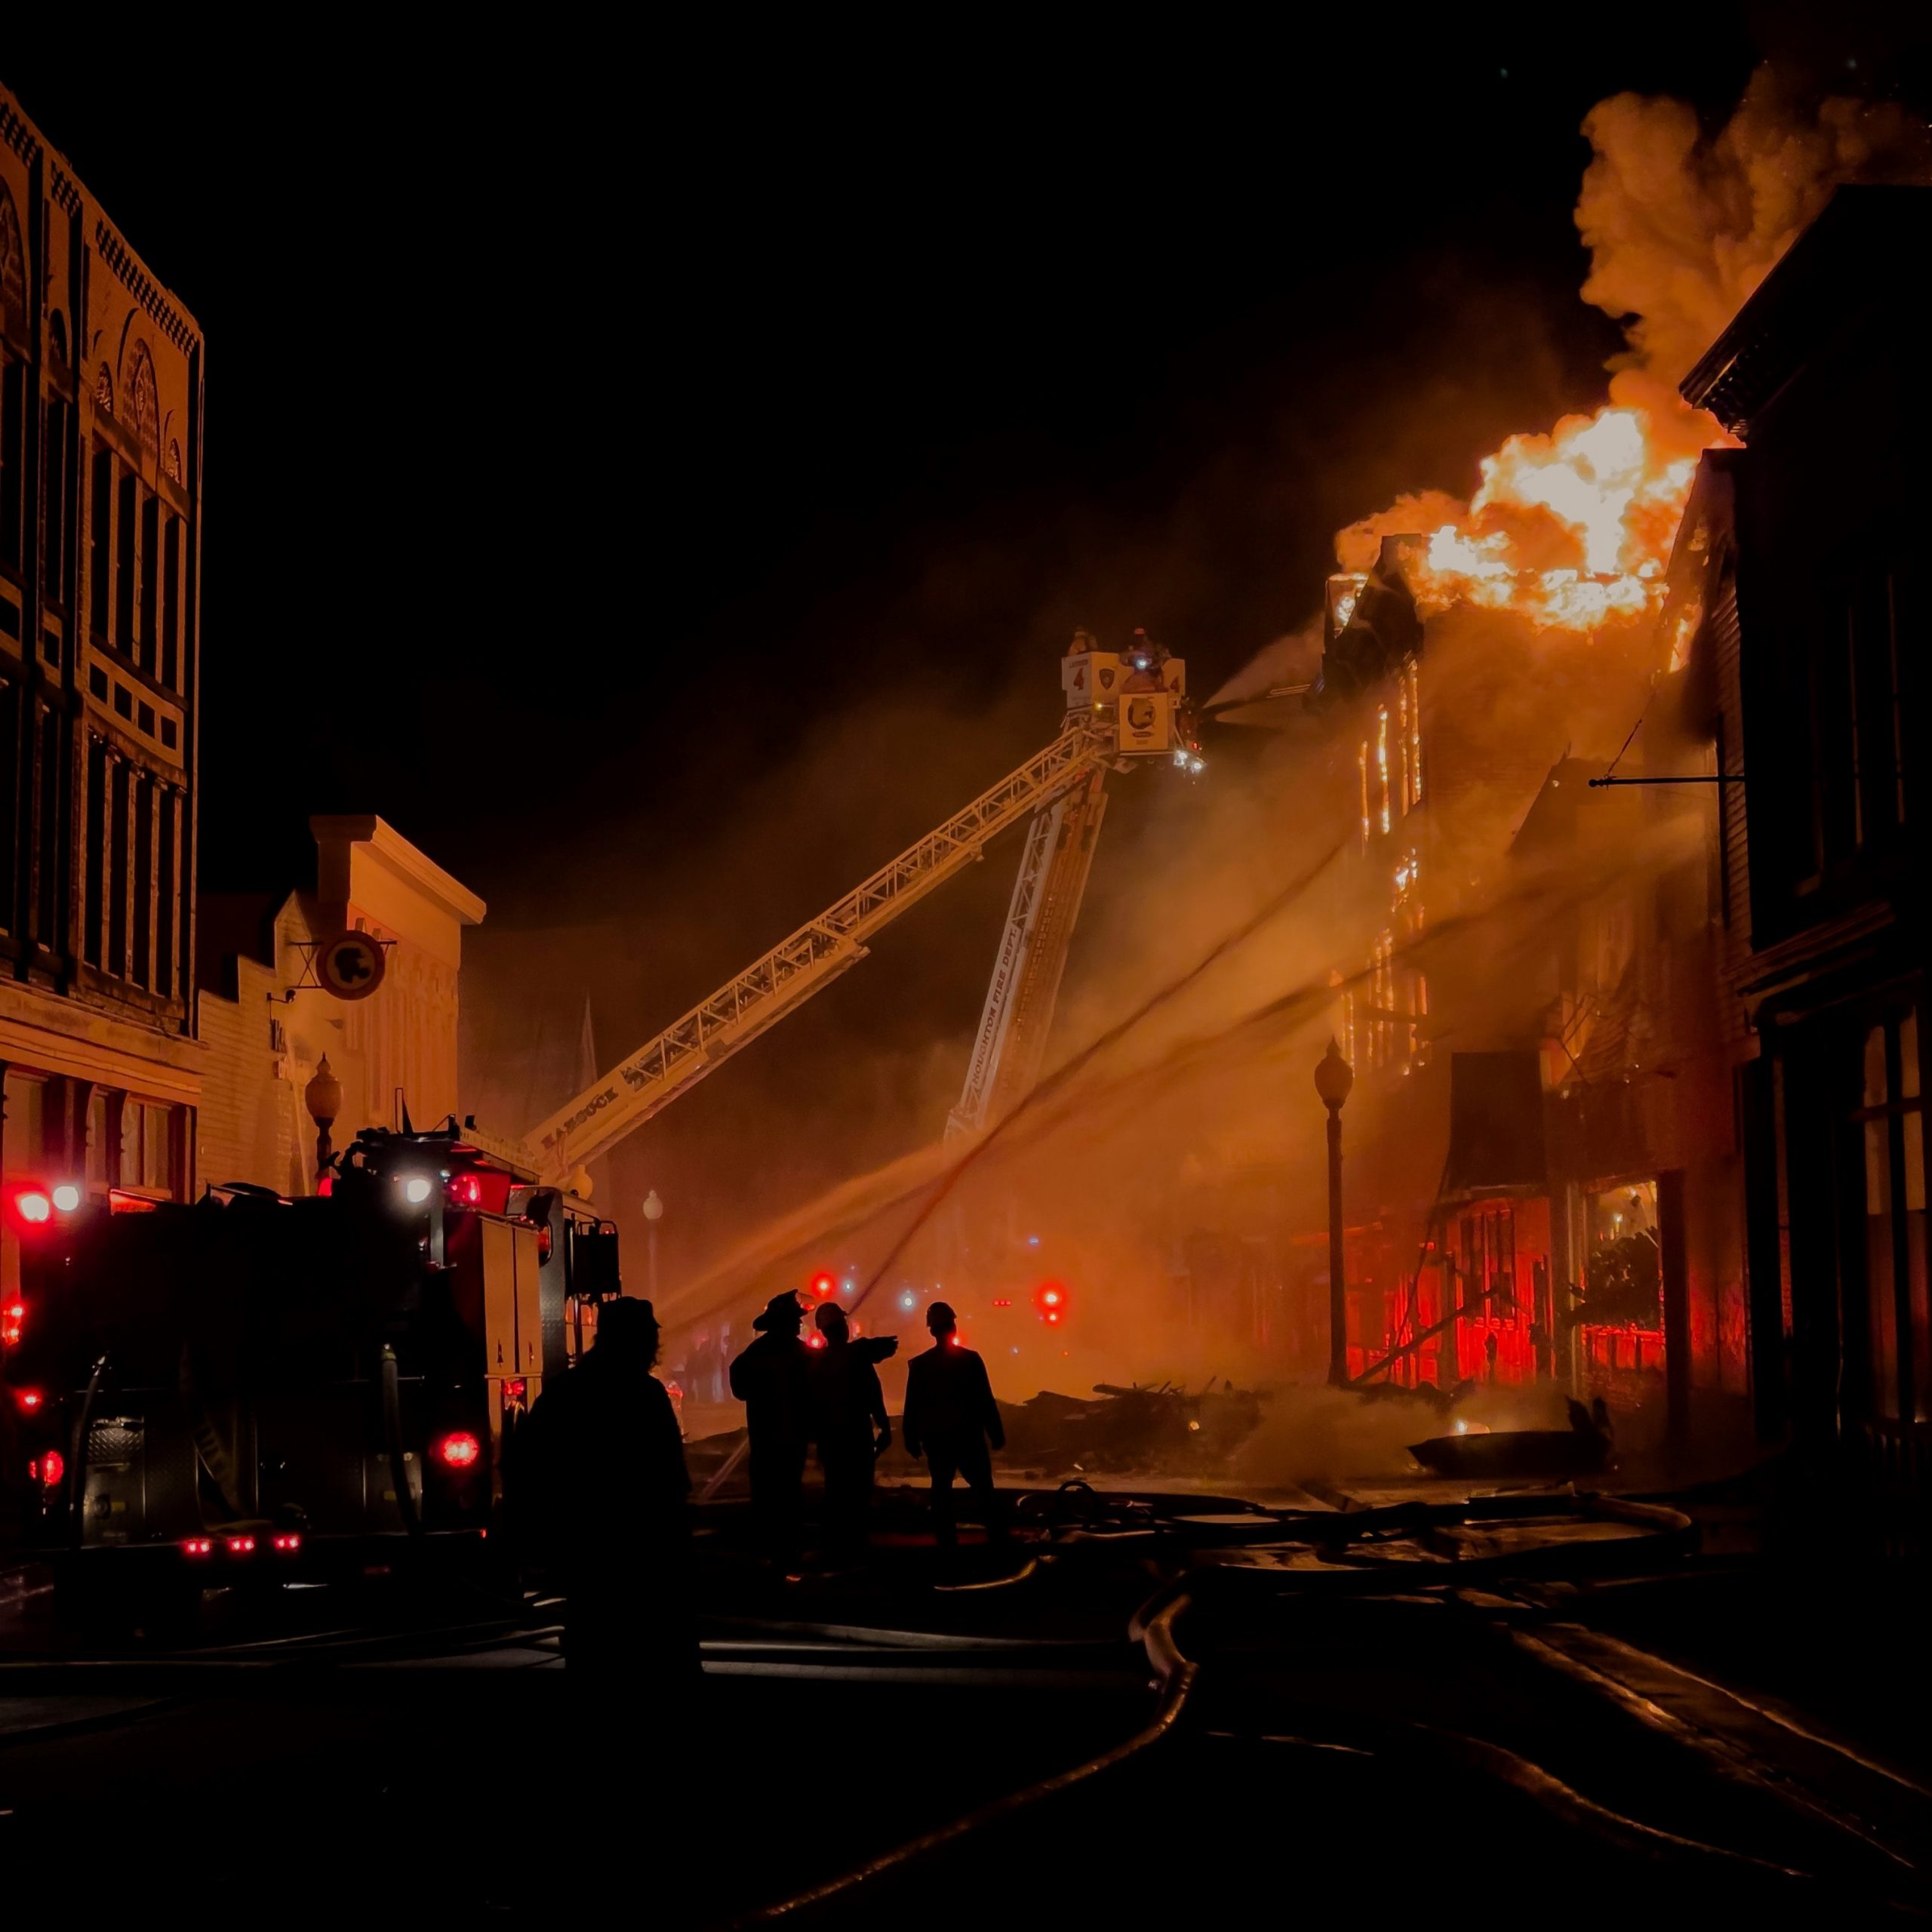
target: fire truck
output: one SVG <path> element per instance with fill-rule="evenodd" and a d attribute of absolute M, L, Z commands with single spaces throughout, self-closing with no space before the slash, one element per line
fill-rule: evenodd
<path fill-rule="evenodd" d="M 289 1199 L 253 1186 L 215 1186 L 192 1206 L 118 1195 L 96 1202 L 72 1184 L 11 1184 L 3 1205 L 20 1239 L 21 1286 L 0 1318 L 0 1448 L 23 1542 L 55 1558 L 64 1589 L 81 1601 L 104 1585 L 120 1598 L 221 1582 L 340 1579 L 419 1564 L 480 1561 L 500 1503 L 504 1450 L 546 1377 L 565 1371 L 601 1301 L 619 1291 L 616 1230 L 572 1198 L 485 1152 L 452 1121 L 439 1133 L 365 1131 L 344 1153 L 319 1197 Z"/>

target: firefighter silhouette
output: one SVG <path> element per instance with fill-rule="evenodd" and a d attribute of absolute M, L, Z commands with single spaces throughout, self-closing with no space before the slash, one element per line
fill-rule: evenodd
<path fill-rule="evenodd" d="M 561 1587 L 565 1596 L 565 1649 L 570 1672 L 604 1682 L 660 1687 L 695 1681 L 700 1664 L 690 1603 L 688 1487 L 681 1435 L 669 1393 L 654 1374 L 660 1331 L 649 1301 L 619 1297 L 600 1307 L 595 1343 L 576 1369 L 549 1382 L 509 1447 L 505 1471 L 512 1531 L 520 1549 Z"/>
<path fill-rule="evenodd" d="M 1003 1426 L 982 1357 L 958 1343 L 955 1313 L 945 1302 L 934 1302 L 927 1310 L 927 1324 L 935 1346 L 911 1360 L 901 1428 L 906 1447 L 915 1458 L 923 1455 L 929 1465 L 934 1534 L 942 1549 L 957 1543 L 952 1486 L 956 1475 L 965 1478 L 990 1537 L 1003 1537 L 1004 1526 L 991 1473 L 989 1450 L 1005 1446 Z"/>
<path fill-rule="evenodd" d="M 754 1321 L 755 1340 L 731 1363 L 731 1392 L 746 1408 L 749 1478 L 754 1521 L 763 1552 L 782 1567 L 795 1563 L 800 1551 L 803 1469 L 811 1434 L 811 1402 L 808 1379 L 808 1349 L 800 1335 L 804 1311 L 795 1295 L 788 1292 L 774 1296 Z"/>
<path fill-rule="evenodd" d="M 812 1407 L 812 1427 L 825 1485 L 825 1526 L 827 1548 L 834 1557 L 850 1558 L 863 1553 L 868 1540 L 875 1460 L 891 1444 L 891 1433 L 876 1364 L 897 1349 L 897 1337 L 853 1340 L 845 1312 L 835 1303 L 826 1303 L 816 1310 L 815 1326 L 824 1342 L 808 1361 L 808 1381 Z"/>

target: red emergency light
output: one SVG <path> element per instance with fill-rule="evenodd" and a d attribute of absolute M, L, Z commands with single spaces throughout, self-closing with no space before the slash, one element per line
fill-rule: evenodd
<path fill-rule="evenodd" d="M 15 1402 L 22 1412 L 30 1414 L 41 1409 L 45 1401 L 44 1392 L 36 1388 L 17 1388 L 14 1391 Z"/>
<path fill-rule="evenodd" d="M 17 1346 L 20 1342 L 26 1310 L 24 1303 L 17 1300 L 0 1308 L 0 1346 Z"/>
<path fill-rule="evenodd" d="M 448 1199 L 454 1204 L 462 1206 L 475 1206 L 480 1204 L 482 1196 L 482 1186 L 480 1177 L 472 1172 L 452 1176 L 448 1183 L 446 1192 Z"/>
<path fill-rule="evenodd" d="M 1034 1292 L 1033 1300 L 1040 1319 L 1049 1325 L 1058 1325 L 1062 1321 L 1070 1304 L 1070 1293 L 1063 1281 L 1051 1279 L 1041 1284 Z"/>
<path fill-rule="evenodd" d="M 242 1555 L 254 1553 L 257 1547 L 257 1539 L 252 1535 L 229 1536 L 225 1540 L 227 1550 L 230 1555 Z"/>
<path fill-rule="evenodd" d="M 821 1270 L 812 1277 L 810 1285 L 810 1292 L 818 1300 L 828 1300 L 835 1294 L 836 1288 L 836 1278 L 832 1273 Z"/>
<path fill-rule="evenodd" d="M 40 1479 L 45 1487 L 51 1489 L 58 1487 L 65 1476 L 65 1457 L 57 1449 L 48 1449 L 39 1461 Z"/>
<path fill-rule="evenodd" d="M 444 1437 L 435 1444 L 434 1452 L 438 1460 L 451 1469 L 466 1469 L 475 1465 L 481 1455 L 481 1445 L 477 1436 L 467 1432 L 456 1432 Z"/>
<path fill-rule="evenodd" d="M 48 1192 L 35 1186 L 15 1189 L 9 1198 L 13 1214 L 17 1220 L 31 1227 L 45 1224 L 51 1220 L 54 1211 L 52 1201 Z"/>
<path fill-rule="evenodd" d="M 272 1537 L 272 1546 L 275 1551 L 287 1554 L 299 1553 L 303 1540 L 298 1533 L 278 1533 Z"/>
<path fill-rule="evenodd" d="M 213 1552 L 214 1544 L 211 1537 L 189 1537 L 183 1540 L 180 1547 L 184 1555 L 191 1557 L 204 1557 L 210 1555 Z"/>

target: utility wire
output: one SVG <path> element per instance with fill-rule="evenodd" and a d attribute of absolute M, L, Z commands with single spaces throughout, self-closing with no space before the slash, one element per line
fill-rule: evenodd
<path fill-rule="evenodd" d="M 1603 774 L 1606 780 L 1614 774 L 1623 755 L 1626 753 L 1645 719 L 1657 688 L 1657 681 L 1654 678 L 1644 703 L 1622 745 Z"/>

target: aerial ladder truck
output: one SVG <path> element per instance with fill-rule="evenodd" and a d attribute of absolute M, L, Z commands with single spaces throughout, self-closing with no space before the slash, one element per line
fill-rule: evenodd
<path fill-rule="evenodd" d="M 905 911 L 982 857 L 993 840 L 1023 822 L 1027 829 L 1021 860 L 961 1099 L 948 1119 L 948 1135 L 971 1134 L 1011 1109 L 1038 1078 L 1063 968 L 1106 804 L 1106 777 L 1149 761 L 1164 761 L 1197 775 L 1203 764 L 1187 700 L 1185 663 L 1137 630 L 1125 652 L 1106 651 L 1082 630 L 1062 657 L 1063 727 L 1051 743 L 746 968 L 533 1128 L 523 1143 L 526 1168 L 545 1183 L 568 1187 L 585 1167 L 867 955 L 869 940 Z"/>

